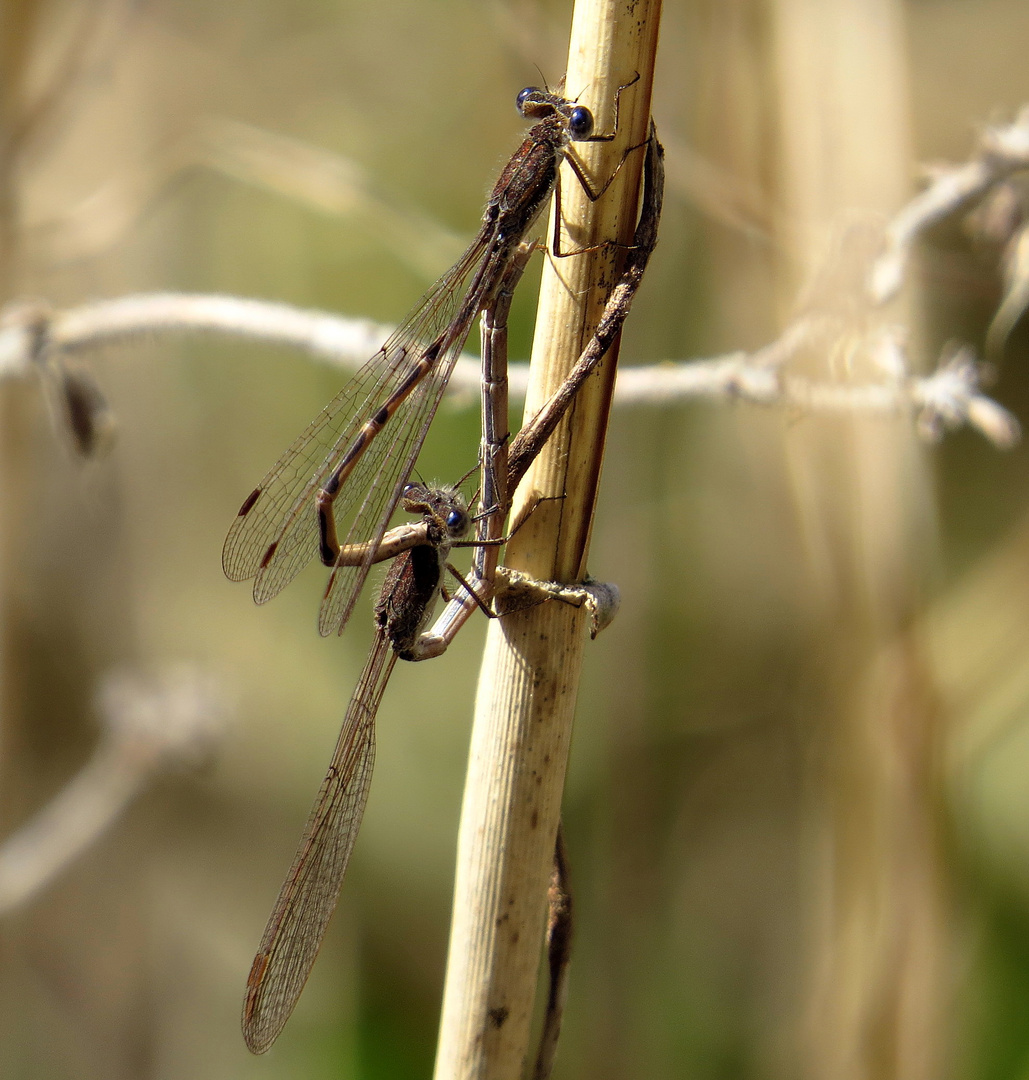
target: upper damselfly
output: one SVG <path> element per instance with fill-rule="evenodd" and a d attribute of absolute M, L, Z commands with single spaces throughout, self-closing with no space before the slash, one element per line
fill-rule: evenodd
<path fill-rule="evenodd" d="M 320 608 L 319 630 L 324 635 L 343 630 L 371 565 L 384 557 L 378 546 L 401 497 L 455 363 L 476 316 L 491 305 L 522 245 L 555 187 L 559 163 L 567 158 L 591 197 L 597 197 L 569 146 L 572 141 L 609 141 L 614 135 L 595 135 L 590 110 L 547 90 L 528 87 L 516 99 L 521 115 L 536 122 L 503 171 L 488 200 L 480 230 L 466 252 L 436 284 L 378 352 L 353 377 L 296 440 L 243 503 L 225 541 L 222 560 L 225 573 L 232 580 L 254 579 L 253 596 L 261 604 L 276 595 L 316 555 L 332 570 Z"/>

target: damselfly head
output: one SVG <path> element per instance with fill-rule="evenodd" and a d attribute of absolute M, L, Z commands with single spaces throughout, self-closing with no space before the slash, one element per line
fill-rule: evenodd
<path fill-rule="evenodd" d="M 470 526 L 470 516 L 466 499 L 455 485 L 430 489 L 428 493 L 429 511 L 444 526 L 450 539 L 458 539 L 466 534 Z"/>
<path fill-rule="evenodd" d="M 557 115 L 562 116 L 567 124 L 570 137 L 574 140 L 585 140 L 592 134 L 594 121 L 590 110 L 559 95 L 538 87 L 527 87 L 517 95 L 517 107 L 524 118 L 538 120 Z"/>
<path fill-rule="evenodd" d="M 404 510 L 409 513 L 422 515 L 425 519 L 434 520 L 443 528 L 452 539 L 461 537 L 467 532 L 471 521 L 466 500 L 456 487 L 446 486 L 433 487 L 419 482 L 410 482 L 405 486 L 401 502 Z"/>

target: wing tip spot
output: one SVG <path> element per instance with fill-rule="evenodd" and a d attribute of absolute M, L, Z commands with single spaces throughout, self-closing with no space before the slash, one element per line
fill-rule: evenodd
<path fill-rule="evenodd" d="M 255 488 L 243 503 L 238 513 L 237 517 L 244 517 L 252 510 L 261 493 L 262 488 Z"/>

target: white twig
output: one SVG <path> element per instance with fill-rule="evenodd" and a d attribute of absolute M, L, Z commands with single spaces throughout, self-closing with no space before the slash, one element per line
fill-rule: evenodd
<path fill-rule="evenodd" d="M 214 294 L 159 293 L 132 295 L 50 313 L 44 346 L 58 352 L 74 353 L 142 337 L 150 338 L 169 333 L 210 333 L 299 349 L 316 359 L 346 369 L 354 369 L 376 353 L 395 328 L 364 319 L 344 317 L 282 303 Z M 35 323 L 39 317 L 39 308 L 18 304 L 5 311 L 0 319 L 0 378 L 22 373 L 29 368 L 38 338 Z M 480 367 L 477 358 L 461 357 L 449 383 L 452 390 L 479 395 Z M 512 392 L 524 393 L 526 371 L 525 365 L 512 375 Z"/>
<path fill-rule="evenodd" d="M 819 381 L 784 374 L 782 369 L 811 340 L 813 319 L 809 316 L 790 325 L 780 338 L 751 354 L 739 352 L 709 359 L 626 367 L 619 371 L 615 400 L 618 405 L 670 404 L 700 398 L 731 400 L 812 412 L 839 411 L 913 415 L 923 433 L 935 439 L 944 430 L 968 423 L 1000 447 L 1008 447 L 1019 437 L 1016 419 L 980 392 L 979 368 L 969 353 L 961 353 L 958 365 L 948 353 L 937 372 L 927 378 L 906 377 L 908 365 L 897 335 L 881 334 L 874 344 L 877 365 L 887 377 L 877 382 Z M 43 351 L 48 355 L 72 354 L 136 338 L 168 333 L 215 333 L 299 349 L 319 360 L 351 370 L 376 352 L 392 330 L 389 326 L 278 303 L 216 295 L 161 293 L 134 295 L 48 313 L 38 305 L 11 305 L 0 319 L 0 378 L 24 374 Z M 462 356 L 450 381 L 451 392 L 478 395 L 481 375 L 478 359 Z M 509 374 L 512 395 L 524 395 L 528 365 L 515 364 Z"/>
<path fill-rule="evenodd" d="M 224 728 L 228 709 L 214 680 L 189 668 L 172 670 L 151 685 L 127 673 L 116 673 L 106 678 L 97 695 L 97 710 L 103 721 L 103 732 L 92 758 L 46 807 L 0 845 L 0 916 L 29 901 L 101 837 L 155 774 L 176 765 L 198 763 L 208 756 Z"/>
<path fill-rule="evenodd" d="M 991 188 L 1007 179 L 1014 172 L 1029 168 L 1029 107 L 1024 107 L 1013 124 L 987 128 L 981 136 L 976 154 L 964 165 L 934 168 L 930 185 L 906 205 L 892 220 L 886 229 L 886 247 L 872 269 L 870 290 L 875 303 L 884 303 L 898 293 L 903 282 L 912 247 L 919 234 L 933 224 L 985 195 Z"/>

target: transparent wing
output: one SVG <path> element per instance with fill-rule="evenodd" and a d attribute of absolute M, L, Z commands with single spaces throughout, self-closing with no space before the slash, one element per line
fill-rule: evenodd
<path fill-rule="evenodd" d="M 323 635 L 342 632 L 349 618 L 369 569 L 376 557 L 376 551 L 413 468 L 463 343 L 466 331 L 441 355 L 437 365 L 441 377 L 423 382 L 412 395 L 403 426 L 394 430 L 389 437 L 375 440 L 365 453 L 368 472 L 376 477 L 373 487 L 364 489 L 364 485 L 354 485 L 353 491 L 365 496 L 353 518 L 343 546 L 370 541 L 367 558 L 361 566 L 334 565 L 329 578 L 319 612 L 319 632 Z M 389 491 L 388 512 L 384 512 L 381 490 Z"/>
<path fill-rule="evenodd" d="M 395 427 L 388 439 L 377 439 L 365 452 L 362 465 L 375 479 L 373 488 L 354 484 L 355 498 L 363 489 L 367 492 L 356 512 L 342 546 L 366 543 L 369 551 L 364 563 L 356 567 L 337 564 L 332 569 L 319 612 L 319 630 L 322 635 L 343 632 L 370 567 L 375 560 L 378 546 L 411 472 L 474 317 L 503 274 L 508 262 L 506 250 L 490 251 L 483 260 L 458 312 L 445 334 L 433 378 L 424 380 L 412 393 L 402 426 Z M 388 502 L 382 500 L 378 489 L 389 489 L 391 484 L 392 492 Z"/>
<path fill-rule="evenodd" d="M 358 833 L 368 795 L 374 758 L 374 722 L 378 706 L 396 658 L 383 635 L 378 634 L 348 708 L 331 763 L 305 828 L 301 842 L 267 925 L 248 978 L 242 1021 L 245 1043 L 255 1053 L 263 1053 L 271 1046 L 292 1012 L 308 978 L 336 904 L 348 861 Z"/>
<path fill-rule="evenodd" d="M 454 267 L 444 275 L 400 327 L 299 436 L 244 503 L 225 540 L 222 558 L 224 572 L 232 581 L 254 579 L 254 600 L 262 604 L 277 594 L 318 552 L 318 531 L 315 496 L 368 422 L 417 367 L 426 347 L 446 332 L 448 345 L 381 436 L 371 439 L 333 505 L 338 534 L 369 540 L 380 538 L 399 498 L 404 461 L 412 467 L 426 429 L 476 313 L 479 296 L 465 295 L 467 281 L 482 261 L 490 237 L 482 232 Z M 364 534 L 357 533 L 349 526 L 356 509 Z M 351 568 L 359 587 L 367 568 Z M 471 288 L 481 284 L 481 269 Z"/>

